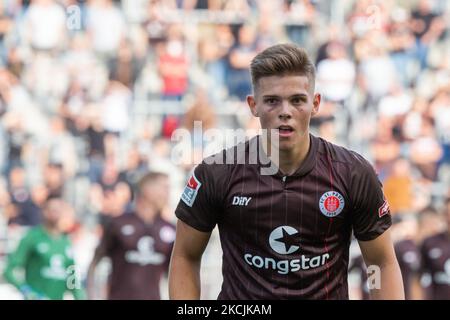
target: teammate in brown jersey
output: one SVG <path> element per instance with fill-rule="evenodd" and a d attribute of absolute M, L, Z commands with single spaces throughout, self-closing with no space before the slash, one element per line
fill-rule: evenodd
<path fill-rule="evenodd" d="M 424 275 L 424 282 L 429 282 L 429 285 L 425 293 L 425 298 L 435 300 L 450 300 L 450 196 L 446 201 L 444 209 L 447 222 L 447 230 L 444 231 L 425 239 L 421 247 L 422 265 L 422 271 Z"/>
<path fill-rule="evenodd" d="M 160 279 L 168 269 L 169 261 L 175 235 L 175 228 L 161 217 L 161 211 L 167 204 L 169 192 L 168 177 L 161 173 L 149 173 L 140 179 L 138 186 L 135 212 L 124 214 L 112 220 L 109 225 L 105 227 L 104 234 L 96 251 L 88 273 L 88 298 L 95 298 L 94 272 L 96 266 L 103 256 L 110 257 L 112 266 L 108 294 L 108 300 L 160 300 Z"/>
<path fill-rule="evenodd" d="M 379 181 L 371 165 L 359 154 L 330 143 L 309 133 L 309 121 L 319 110 L 321 95 L 314 92 L 315 82 L 314 66 L 304 50 L 293 45 L 276 45 L 261 52 L 252 60 L 251 71 L 254 93 L 246 98 L 252 114 L 259 118 L 264 133 L 242 144 L 206 159 L 196 167 L 186 186 L 176 211 L 178 219 L 176 240 L 172 257 L 169 279 L 169 294 L 172 299 L 198 299 L 200 295 L 200 261 L 213 229 L 218 226 L 223 253 L 223 284 L 218 299 L 348 299 L 347 274 L 350 241 L 352 232 L 358 240 L 366 264 L 375 266 L 381 281 L 371 291 L 372 297 L 378 299 L 404 299 L 404 294 L 400 271 L 394 252 L 389 229 L 391 222 L 390 212 Z M 256 154 L 257 161 L 250 161 Z"/>

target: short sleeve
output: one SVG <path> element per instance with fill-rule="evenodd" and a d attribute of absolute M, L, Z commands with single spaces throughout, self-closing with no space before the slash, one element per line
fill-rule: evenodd
<path fill-rule="evenodd" d="M 221 210 L 220 206 L 221 200 L 220 194 L 224 192 L 218 185 L 217 181 L 218 179 L 216 174 L 212 172 L 213 168 L 220 171 L 221 167 L 216 165 L 211 165 L 201 162 L 194 170 L 188 179 L 175 212 L 177 218 L 192 227 L 203 232 L 209 232 L 213 230 L 218 221 L 218 216 Z"/>
<path fill-rule="evenodd" d="M 352 222 L 354 234 L 358 240 L 367 241 L 375 239 L 390 227 L 392 223 L 390 211 L 388 203 L 383 193 L 382 185 L 370 163 L 357 153 L 354 153 L 355 161 L 351 169 L 351 187 L 350 191 L 352 206 Z"/>

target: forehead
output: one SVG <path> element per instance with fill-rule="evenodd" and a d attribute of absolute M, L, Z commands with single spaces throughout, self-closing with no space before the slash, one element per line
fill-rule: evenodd
<path fill-rule="evenodd" d="M 303 75 L 286 75 L 282 76 L 273 76 L 263 77 L 258 80 L 258 94 L 262 96 L 267 95 L 288 96 L 296 94 L 308 94 L 310 89 L 310 83 L 308 77 Z"/>
<path fill-rule="evenodd" d="M 158 186 L 167 182 L 168 182 L 168 177 L 164 176 L 159 176 L 152 179 L 147 180 L 142 186 L 143 188 L 152 187 Z"/>

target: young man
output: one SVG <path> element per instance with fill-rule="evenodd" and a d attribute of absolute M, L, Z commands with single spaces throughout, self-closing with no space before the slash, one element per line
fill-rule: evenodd
<path fill-rule="evenodd" d="M 72 254 L 72 246 L 70 240 L 62 231 L 60 226 L 61 216 L 66 208 L 67 204 L 57 197 L 51 197 L 45 201 L 43 208 L 43 224 L 32 229 L 28 232 L 20 242 L 17 249 L 9 256 L 8 263 L 4 272 L 5 279 L 19 289 L 22 293 L 25 299 L 63 299 L 66 292 L 70 291 L 73 295 L 75 299 L 81 299 L 85 296 L 79 278 L 79 273 L 76 269 Z M 24 271 L 24 277 L 20 277 L 17 273 L 19 270 Z"/>
<path fill-rule="evenodd" d="M 404 299 L 400 272 L 388 230 L 391 224 L 390 212 L 375 172 L 369 163 L 356 153 L 334 145 L 309 133 L 310 118 L 318 113 L 321 96 L 314 92 L 315 74 L 314 67 L 304 50 L 293 45 L 285 44 L 271 47 L 258 54 L 251 63 L 251 71 L 254 95 L 246 98 L 253 116 L 259 117 L 262 129 L 269 130 L 245 143 L 244 148 L 238 145 L 221 153 L 228 163 L 234 153 L 234 164 L 215 164 L 207 158 L 196 168 L 187 185 L 177 208 L 177 233 L 169 276 L 169 291 L 171 299 L 198 299 L 200 295 L 200 278 L 199 273 L 201 258 L 213 228 L 218 225 L 223 252 L 223 284 L 219 299 L 283 299 L 296 298 L 319 299 L 348 299 L 347 274 L 349 247 L 352 231 L 358 240 L 366 263 L 379 267 L 380 286 L 371 291 L 374 299 Z M 260 148 L 257 164 L 240 164 L 255 151 L 255 143 Z M 272 176 L 263 170 L 263 162 L 278 168 Z M 267 145 L 259 143 L 267 138 Z"/>
<path fill-rule="evenodd" d="M 163 274 L 167 271 L 170 259 L 170 255 L 175 237 L 175 228 L 161 217 L 161 212 L 168 203 L 169 185 L 167 174 L 152 172 L 142 177 L 138 184 L 135 213 L 126 213 L 112 220 L 110 224 L 105 228 L 103 237 L 96 251 L 88 272 L 88 297 L 91 299 L 95 298 L 94 289 L 94 278 L 95 268 L 102 257 L 106 256 L 111 259 L 112 269 L 109 286 L 108 299 L 113 300 L 160 300 L 160 281 Z"/>
<path fill-rule="evenodd" d="M 447 230 L 444 231 L 429 237 L 424 240 L 421 248 L 422 264 L 422 270 L 424 275 L 425 283 L 429 285 L 424 295 L 427 299 L 438 300 L 450 300 L 450 196 L 446 201 L 444 210 L 447 224 Z"/>

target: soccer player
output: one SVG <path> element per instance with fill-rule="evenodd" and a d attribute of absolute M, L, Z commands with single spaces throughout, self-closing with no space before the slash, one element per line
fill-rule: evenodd
<path fill-rule="evenodd" d="M 450 197 L 447 198 L 444 211 L 445 211 L 447 223 L 447 230 L 444 231 L 429 237 L 424 240 L 421 249 L 422 263 L 422 267 L 425 278 L 425 282 L 429 282 L 429 287 L 425 291 L 425 296 L 427 299 L 438 300 L 450 300 Z"/>
<path fill-rule="evenodd" d="M 112 268 L 109 285 L 108 300 L 160 300 L 160 281 L 163 275 L 167 271 L 176 231 L 174 226 L 162 218 L 161 212 L 168 203 L 169 189 L 168 176 L 162 173 L 152 172 L 143 176 L 138 184 L 135 213 L 126 213 L 113 219 L 106 228 L 88 271 L 88 297 L 91 299 L 95 298 L 94 290 L 95 286 L 94 279 L 95 267 L 101 259 L 106 256 L 111 259 Z"/>
<path fill-rule="evenodd" d="M 205 159 L 196 167 L 185 188 L 177 208 L 177 231 L 169 277 L 169 294 L 172 299 L 198 299 L 200 295 L 200 261 L 212 230 L 218 225 L 223 253 L 223 284 L 218 299 L 348 299 L 347 270 L 352 230 L 358 240 L 366 264 L 376 271 L 371 294 L 374 299 L 404 299 L 403 286 L 390 235 L 391 216 L 381 185 L 371 165 L 357 153 L 332 144 L 309 133 L 310 118 L 319 112 L 321 95 L 315 92 L 315 67 L 304 50 L 291 44 L 282 44 L 267 48 L 253 59 L 250 66 L 254 93 L 246 98 L 253 116 L 259 117 L 263 133 L 214 157 Z M 254 150 L 258 150 L 258 161 L 249 162 Z M 275 174 L 269 174 L 272 167 L 276 167 Z"/>
<path fill-rule="evenodd" d="M 84 299 L 84 291 L 81 286 L 79 275 L 74 262 L 72 254 L 72 245 L 67 235 L 62 232 L 60 225 L 61 216 L 67 206 L 59 197 L 49 197 L 44 204 L 43 209 L 43 224 L 32 229 L 30 229 L 20 242 L 16 250 L 9 256 L 7 265 L 4 272 L 4 278 L 10 283 L 20 290 L 23 295 L 24 299 L 49 299 L 60 300 L 64 298 L 66 292 L 71 292 L 75 299 Z M 24 271 L 24 278 L 18 275 L 19 271 Z"/>

